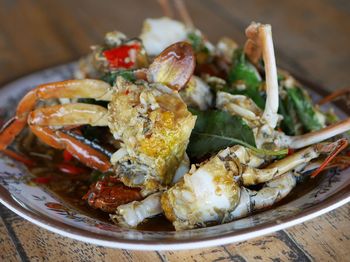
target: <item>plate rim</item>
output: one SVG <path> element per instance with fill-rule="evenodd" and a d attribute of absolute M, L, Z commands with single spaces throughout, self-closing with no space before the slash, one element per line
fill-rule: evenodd
<path fill-rule="evenodd" d="M 224 234 L 212 236 L 207 236 L 196 239 L 181 239 L 177 238 L 172 240 L 167 239 L 143 240 L 137 240 L 117 238 L 112 236 L 103 235 L 75 227 L 53 219 L 43 214 L 40 215 L 28 209 L 11 196 L 10 192 L 0 185 L 0 203 L 13 212 L 30 222 L 44 229 L 69 238 L 97 245 L 113 248 L 120 248 L 132 250 L 154 251 L 194 249 L 210 247 L 244 241 L 258 236 L 262 236 L 271 233 L 299 224 L 322 215 L 350 202 L 350 184 L 335 193 L 317 204 L 306 209 L 297 214 L 288 216 L 287 218 L 269 222 L 265 222 L 259 225 L 255 226 L 253 231 L 249 228 L 240 229 Z M 28 78 L 46 71 L 53 70 L 74 65 L 76 61 L 42 69 L 36 71 L 18 78 L 3 85 L 0 90 L 8 89 L 22 81 Z M 296 79 L 313 90 L 318 92 L 322 97 L 330 92 L 310 81 L 297 76 L 296 74 L 292 74 Z M 344 104 L 335 102 L 334 104 L 345 113 L 349 115 L 350 111 L 348 108 L 344 108 Z"/>
<path fill-rule="evenodd" d="M 30 222 L 38 226 L 50 231 L 69 238 L 97 245 L 113 248 L 120 248 L 132 250 L 149 251 L 181 250 L 188 249 L 204 248 L 244 241 L 259 236 L 261 236 L 291 227 L 322 215 L 350 202 L 350 184 L 329 197 L 315 205 L 295 215 L 291 215 L 285 220 L 279 220 L 263 223 L 254 227 L 255 231 L 251 231 L 251 228 L 240 229 L 232 232 L 224 236 L 221 235 L 196 239 L 152 240 L 142 240 L 122 239 L 87 231 L 52 219 L 44 215 L 39 215 L 27 209 L 14 199 L 8 191 L 2 186 L 0 186 L 0 203 L 18 215 Z"/>

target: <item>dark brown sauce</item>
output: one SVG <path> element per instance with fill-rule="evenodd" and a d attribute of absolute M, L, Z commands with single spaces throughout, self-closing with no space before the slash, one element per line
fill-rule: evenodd
<path fill-rule="evenodd" d="M 93 183 L 91 174 L 92 170 L 87 168 L 78 161 L 74 159 L 70 160 L 69 164 L 82 169 L 86 170 L 86 172 L 78 175 L 63 173 L 56 167 L 61 163 L 63 163 L 63 154 L 62 150 L 57 150 L 47 146 L 39 141 L 30 133 L 28 133 L 26 129 L 16 140 L 17 149 L 36 163 L 34 167 L 30 168 L 31 173 L 36 177 L 41 178 L 46 178 L 37 181 L 33 180 L 37 185 L 46 187 L 46 188 L 64 202 L 67 208 L 74 210 L 87 216 L 114 225 L 110 218 L 108 213 L 90 206 L 87 201 L 82 199 L 89 189 L 91 184 Z M 160 215 L 146 220 L 137 227 L 137 229 L 147 231 L 173 231 L 174 228 L 170 222 L 166 219 L 164 215 Z"/>
<path fill-rule="evenodd" d="M 79 179 L 70 180 L 67 174 L 56 174 L 60 176 L 60 180 L 48 184 L 48 188 L 54 193 L 61 199 L 75 209 L 88 216 L 99 220 L 108 223 L 115 224 L 110 220 L 109 213 L 90 207 L 86 201 L 82 199 L 86 192 L 89 187 L 89 181 L 83 178 Z M 159 215 L 152 218 L 147 219 L 137 227 L 138 230 L 151 231 L 174 231 L 174 228 L 170 222 L 166 219 L 164 215 Z M 61 189 L 60 185 L 66 181 L 75 185 L 80 183 L 85 185 L 85 189 L 82 191 L 82 187 L 76 186 L 72 186 L 71 191 L 66 191 Z M 90 174 L 86 174 L 87 178 Z"/>

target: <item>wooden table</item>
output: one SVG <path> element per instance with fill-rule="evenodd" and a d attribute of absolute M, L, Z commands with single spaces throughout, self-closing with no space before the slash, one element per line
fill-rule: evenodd
<path fill-rule="evenodd" d="M 245 242 L 205 249 L 175 252 L 144 252 L 109 249 L 72 240 L 52 233 L 33 225 L 9 211 L 0 205 L 0 261 L 129 261 L 243 261 L 248 260 L 343 261 L 350 261 L 350 203 L 336 210 L 313 220 L 279 232 Z M 348 85 L 350 81 L 350 2 L 345 0 L 328 1 L 324 0 L 279 0 L 236 1 L 222 0 L 190 0 L 187 4 L 196 26 L 203 30 L 211 40 L 216 41 L 221 35 L 229 35 L 242 44 L 244 40 L 244 28 L 253 20 L 272 24 L 278 64 L 292 72 L 307 78 L 330 90 Z M 161 11 L 155 0 L 144 1 L 140 0 L 118 1 L 114 0 L 96 1 L 90 0 L 68 1 L 54 1 L 0 0 L 0 85 L 31 72 L 76 59 L 89 51 L 89 44 L 100 43 L 105 32 L 115 29 L 125 32 L 130 36 L 138 35 L 143 19 L 147 17 L 156 17 L 161 15 Z"/>

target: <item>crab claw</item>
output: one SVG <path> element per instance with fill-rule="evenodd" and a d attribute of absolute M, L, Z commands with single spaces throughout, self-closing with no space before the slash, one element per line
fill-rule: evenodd
<path fill-rule="evenodd" d="M 116 211 L 118 206 L 134 201 L 143 199 L 138 188 L 131 188 L 127 187 L 123 184 L 117 179 L 112 177 L 108 177 L 91 185 L 90 189 L 83 197 L 84 201 L 85 199 L 91 207 L 100 209 L 105 212 L 112 213 Z"/>
<path fill-rule="evenodd" d="M 166 85 L 172 89 L 178 91 L 185 86 L 190 79 L 192 75 L 195 68 L 195 58 L 194 53 L 192 47 L 189 43 L 183 42 L 179 42 L 172 45 L 167 48 L 159 55 L 155 59 L 149 68 L 147 77 L 149 82 L 153 82 L 160 83 Z"/>

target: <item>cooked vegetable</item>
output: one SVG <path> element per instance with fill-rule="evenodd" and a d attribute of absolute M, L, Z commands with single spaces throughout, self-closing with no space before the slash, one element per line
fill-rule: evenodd
<path fill-rule="evenodd" d="M 233 116 L 226 112 L 217 110 L 200 111 L 191 108 L 191 112 L 197 116 L 196 124 L 193 130 L 187 150 L 189 157 L 197 160 L 215 153 L 222 149 L 235 144 L 248 144 L 255 147 L 255 142 L 253 133 L 249 126 L 239 117 Z"/>
<path fill-rule="evenodd" d="M 301 131 L 302 126 L 298 119 L 294 104 L 292 102 L 289 96 L 287 95 L 283 100 L 280 96 L 279 109 L 278 113 L 282 115 L 284 117 L 283 118 L 280 125 L 281 125 L 281 129 L 288 135 L 300 135 L 302 131 L 302 129 Z"/>
<path fill-rule="evenodd" d="M 116 81 L 116 79 L 119 75 L 128 81 L 133 82 L 136 80 L 134 73 L 130 70 L 118 70 L 120 71 L 113 72 L 109 72 L 104 75 L 101 79 L 102 80 L 108 83 L 112 86 L 114 86 Z"/>
<path fill-rule="evenodd" d="M 294 106 L 299 119 L 307 131 L 313 131 L 321 129 L 323 126 L 322 124 L 317 116 L 311 101 L 309 97 L 304 93 L 304 91 L 297 87 L 293 87 L 291 88 L 287 88 L 287 93 Z"/>
<path fill-rule="evenodd" d="M 228 82 L 231 86 L 228 87 L 223 90 L 232 94 L 240 94 L 245 95 L 251 98 L 259 107 L 263 109 L 265 105 L 265 103 L 260 87 L 262 84 L 262 79 L 256 67 L 247 60 L 246 56 L 241 49 L 237 49 L 234 54 L 233 58 L 232 67 L 229 73 L 228 78 Z"/>

